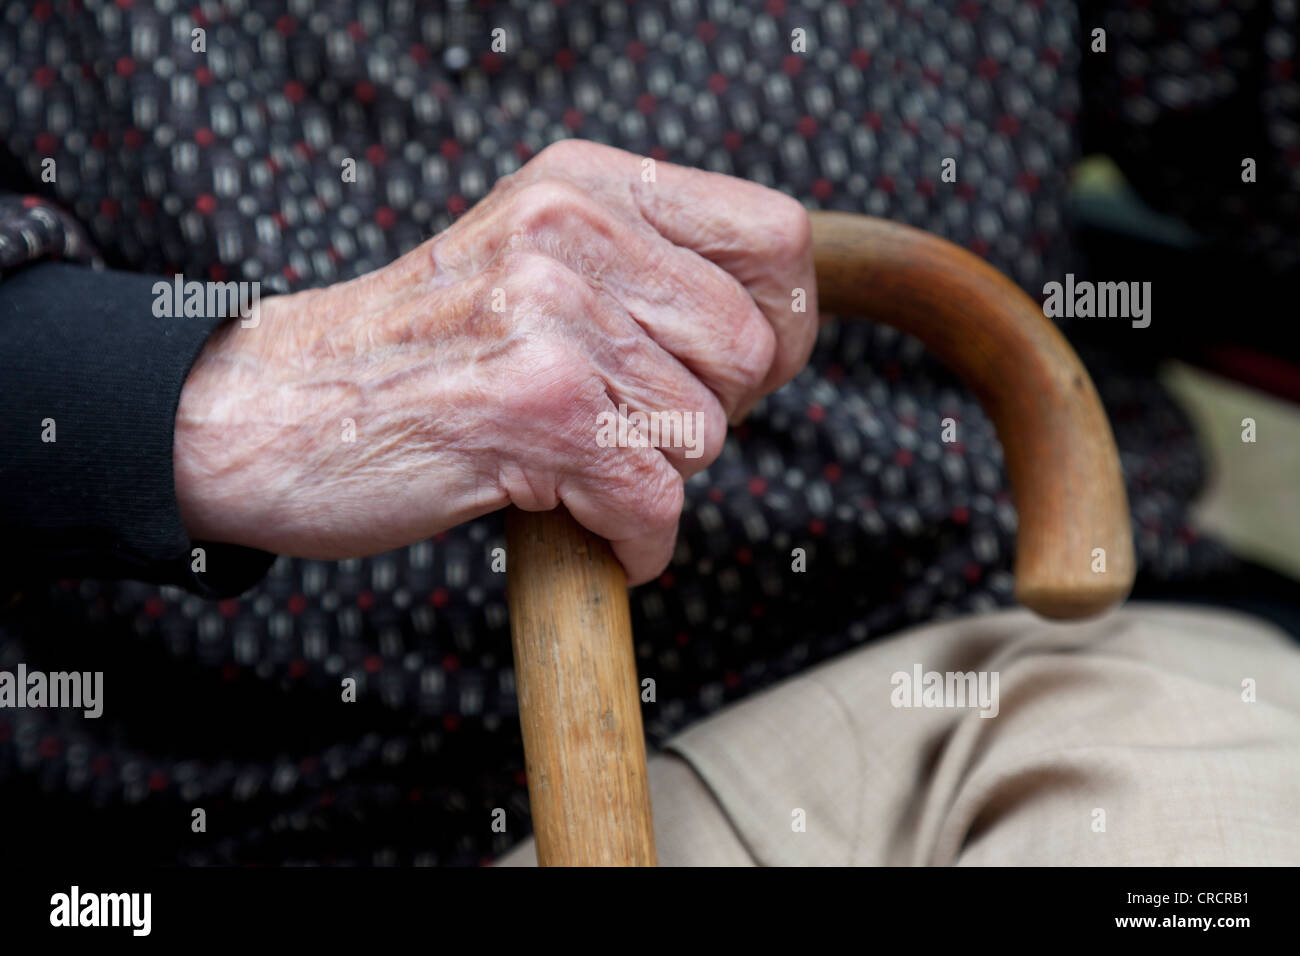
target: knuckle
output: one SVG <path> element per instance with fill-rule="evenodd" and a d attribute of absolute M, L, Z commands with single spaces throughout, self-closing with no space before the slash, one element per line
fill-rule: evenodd
<path fill-rule="evenodd" d="M 811 253 L 812 238 L 811 221 L 805 208 L 799 201 L 782 193 L 776 193 L 770 204 L 770 222 L 766 230 L 765 252 L 780 262 L 798 262 Z"/>
<path fill-rule="evenodd" d="M 684 481 L 681 476 L 658 452 L 640 459 L 645 464 L 634 473 L 634 480 L 625 487 L 625 493 L 632 499 L 629 503 L 639 517 L 646 533 L 657 531 L 674 526 L 678 521 L 685 501 Z"/>
<path fill-rule="evenodd" d="M 510 300 L 517 302 L 531 313 L 540 313 L 540 317 L 569 314 L 587 304 L 590 291 L 583 279 L 562 263 L 550 257 L 538 254 L 515 254 L 502 265 L 506 276 L 503 282 Z"/>
<path fill-rule="evenodd" d="M 549 232 L 590 228 L 604 219 L 604 209 L 579 188 L 569 183 L 552 179 L 546 179 L 526 184 L 511 196 L 511 227 L 514 233 L 526 239 L 532 239 Z"/>
<path fill-rule="evenodd" d="M 590 152 L 593 144 L 581 140 L 571 139 L 562 139 L 548 145 L 535 155 L 527 165 L 539 168 L 562 168 L 571 163 L 585 159 Z"/>
<path fill-rule="evenodd" d="M 757 388 L 764 380 L 776 357 L 777 342 L 773 328 L 751 302 L 748 306 L 746 318 L 734 324 L 732 334 L 718 353 L 719 373 L 725 382 L 734 387 L 747 391 Z"/>

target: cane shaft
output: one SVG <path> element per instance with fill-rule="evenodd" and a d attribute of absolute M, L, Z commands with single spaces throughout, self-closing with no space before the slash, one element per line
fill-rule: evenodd
<path fill-rule="evenodd" d="M 517 686 L 532 816 L 540 865 L 655 865 L 656 861 L 646 770 L 646 758 L 625 573 L 607 543 L 581 528 L 563 508 L 551 512 L 526 513 L 511 509 L 507 515 L 507 555 L 511 570 L 508 590 Z"/>

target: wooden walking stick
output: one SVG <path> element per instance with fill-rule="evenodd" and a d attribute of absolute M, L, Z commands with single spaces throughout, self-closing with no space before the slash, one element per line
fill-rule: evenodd
<path fill-rule="evenodd" d="M 1128 596 L 1135 568 L 1126 494 L 1112 433 L 1090 378 L 1065 338 L 1027 295 L 988 263 L 938 237 L 888 221 L 844 213 L 812 212 L 819 301 L 828 312 L 862 314 L 918 337 L 971 387 L 995 423 L 1018 511 L 1016 594 L 1022 604 L 1049 618 L 1074 618 L 1100 613 Z M 564 510 L 530 515 L 513 509 L 507 518 L 510 617 L 532 813 L 540 865 L 655 865 L 655 852 L 637 678 L 624 572 L 606 543 L 582 529 Z M 1104 553 L 1104 572 L 1096 572 L 1098 549 Z"/>

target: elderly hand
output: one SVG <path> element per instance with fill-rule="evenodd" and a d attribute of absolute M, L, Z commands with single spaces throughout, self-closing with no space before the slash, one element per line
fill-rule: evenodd
<path fill-rule="evenodd" d="M 564 504 L 581 524 L 611 542 L 633 585 L 654 578 L 670 561 L 683 499 L 683 480 L 717 458 L 728 425 L 804 366 L 814 342 L 818 317 L 807 214 L 796 200 L 749 182 L 663 163 L 591 143 L 565 140 L 543 151 L 446 231 L 378 271 L 335 286 L 264 299 L 255 328 L 230 322 L 209 340 L 183 388 L 175 430 L 175 478 L 181 513 L 192 536 L 305 557 L 335 559 L 375 553 L 408 544 L 510 503 L 530 512 Z M 662 422 L 658 448 L 645 441 L 650 421 Z M 699 433 L 673 431 L 672 422 L 700 423 Z"/>

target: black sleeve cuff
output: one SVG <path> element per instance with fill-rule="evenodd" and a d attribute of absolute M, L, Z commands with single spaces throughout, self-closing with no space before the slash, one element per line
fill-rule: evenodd
<path fill-rule="evenodd" d="M 227 319 L 220 317 L 156 317 L 154 283 L 173 284 L 170 279 L 48 262 L 21 269 L 0 282 L 0 449 L 0 525 L 4 530 L 0 553 L 6 584 L 24 576 L 129 578 L 179 586 L 208 597 L 233 597 L 259 581 L 275 559 L 273 554 L 239 546 L 191 541 L 181 519 L 174 486 L 173 447 L 175 418 L 184 381 L 209 335 Z M 194 548 L 202 548 L 206 571 L 195 571 Z"/>

